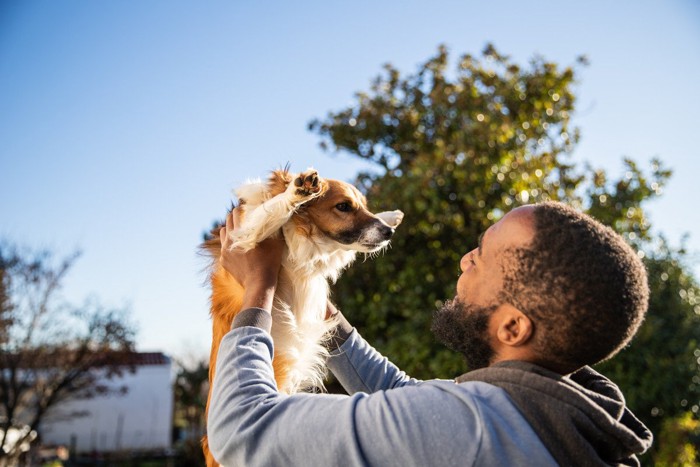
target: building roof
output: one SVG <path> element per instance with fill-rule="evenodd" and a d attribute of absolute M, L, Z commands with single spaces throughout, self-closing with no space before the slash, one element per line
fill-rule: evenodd
<path fill-rule="evenodd" d="M 138 366 L 155 365 L 168 365 L 171 363 L 171 359 L 164 354 L 160 352 L 134 352 L 129 355 L 127 364 Z"/>
<path fill-rule="evenodd" d="M 16 354 L 4 353 L 0 356 L 0 365 L 6 364 L 16 369 L 64 368 L 70 368 L 77 365 L 74 357 L 76 350 L 62 348 L 57 350 L 35 349 Z M 106 366 L 129 366 L 133 367 L 155 365 L 171 365 L 171 358 L 160 352 L 136 352 L 104 350 L 85 353 L 82 358 L 84 368 L 98 368 Z"/>

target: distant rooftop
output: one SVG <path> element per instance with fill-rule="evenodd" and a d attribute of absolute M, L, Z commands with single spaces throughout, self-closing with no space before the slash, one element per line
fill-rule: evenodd
<path fill-rule="evenodd" d="M 164 354 L 160 352 L 134 352 L 129 355 L 129 359 L 128 364 L 139 366 L 154 365 L 166 365 L 171 363 L 171 359 Z"/>

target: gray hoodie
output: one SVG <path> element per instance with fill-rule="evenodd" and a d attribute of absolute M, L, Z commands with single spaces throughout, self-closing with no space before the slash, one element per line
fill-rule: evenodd
<path fill-rule="evenodd" d="M 504 389 L 558 462 L 563 465 L 595 466 L 600 465 L 640 465 L 635 454 L 642 454 L 652 445 L 652 434 L 625 405 L 624 397 L 615 384 L 589 367 L 585 367 L 570 375 L 563 376 L 528 362 L 510 361 L 500 363 L 488 368 L 473 371 L 457 378 L 457 382 L 480 381 L 500 387 Z"/>
<path fill-rule="evenodd" d="M 273 354 L 269 317 L 263 310 L 250 309 L 238 314 L 232 331 L 223 339 L 220 346 L 208 420 L 209 445 L 216 459 L 225 466 L 355 466 L 438 466 L 471 465 L 488 466 L 521 465 L 553 466 L 557 463 L 591 465 L 603 458 L 612 463 L 626 463 L 634 451 L 608 458 L 589 449 L 557 450 L 557 434 L 572 410 L 581 410 L 586 404 L 568 403 L 569 411 L 560 413 L 549 397 L 539 397 L 540 387 L 548 388 L 549 381 L 530 383 L 529 376 L 511 378 L 501 374 L 503 369 L 532 374 L 528 368 L 498 368 L 491 383 L 479 379 L 461 382 L 439 380 L 421 381 L 410 378 L 369 345 L 354 331 L 347 334 L 328 362 L 330 368 L 351 395 L 308 394 L 282 395 L 277 392 L 271 362 Z M 534 407 L 553 407 L 542 421 L 523 409 L 532 399 Z M 534 392 L 517 390 L 521 378 Z M 607 438 L 611 433 L 599 429 L 599 439 Z M 647 442 L 639 442 L 638 452 L 649 446 Z M 571 437 L 569 431 L 561 431 L 561 436 Z M 589 438 L 575 434 L 576 441 Z M 563 382 L 552 378 L 555 387 Z M 559 397 L 555 389 L 551 398 Z"/>

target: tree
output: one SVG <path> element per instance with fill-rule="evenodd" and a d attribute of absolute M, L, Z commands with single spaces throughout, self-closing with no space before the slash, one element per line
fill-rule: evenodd
<path fill-rule="evenodd" d="M 669 450 L 667 438 L 665 445 L 660 441 L 664 438 L 663 428 L 676 426 L 684 417 L 691 416 L 697 423 L 700 409 L 700 296 L 697 282 L 688 272 L 686 250 L 670 248 L 665 238 L 659 237 L 644 260 L 649 274 L 651 293 L 649 311 L 645 322 L 631 345 L 615 358 L 600 365 L 600 370 L 617 382 L 624 391 L 628 403 L 653 430 L 659 441 L 654 447 Z"/>
<path fill-rule="evenodd" d="M 182 443 L 179 449 L 179 461 L 186 465 L 192 466 L 197 465 L 205 465 L 205 461 L 201 446 L 201 440 L 205 433 L 206 421 L 205 408 L 209 385 L 209 364 L 205 359 L 187 364 L 180 362 L 174 386 L 175 402 L 175 426 L 182 431 L 181 435 Z"/>
<path fill-rule="evenodd" d="M 428 328 L 433 309 L 446 298 L 454 296 L 460 256 L 477 245 L 478 235 L 507 211 L 519 205 L 551 199 L 563 201 L 585 210 L 621 233 L 645 256 L 651 274 L 652 300 L 649 316 L 636 342 L 652 345 L 657 353 L 641 351 L 636 343 L 604 369 L 612 371 L 630 397 L 630 404 L 652 428 L 657 426 L 653 413 L 677 414 L 683 409 L 681 401 L 698 401 L 697 343 L 700 338 L 700 325 L 692 277 L 682 269 L 682 252 L 655 248 L 644 205 L 660 194 L 672 173 L 655 159 L 646 173 L 633 160 L 625 159 L 623 177 L 611 180 L 604 171 L 578 166 L 571 159 L 581 132 L 570 121 L 575 109 L 575 87 L 577 68 L 588 63 L 580 57 L 575 65 L 563 67 L 536 56 L 523 68 L 488 44 L 480 58 L 467 54 L 458 59 L 455 72 L 448 70 L 449 56 L 444 46 L 415 73 L 405 76 L 389 64 L 366 92 L 357 93 L 355 104 L 309 123 L 310 130 L 320 134 L 323 149 L 343 151 L 374 163 L 377 169 L 359 174 L 357 182 L 377 211 L 400 208 L 406 215 L 383 259 L 359 263 L 348 270 L 335 287 L 335 299 L 360 331 L 378 348 L 414 377 L 452 377 L 465 370 L 462 359 L 435 342 Z M 647 390 L 677 375 L 681 379 L 652 391 Z M 668 332 L 680 337 L 677 345 L 667 346 Z M 659 349 L 663 349 L 667 364 L 656 366 Z M 667 270 L 663 284 L 653 274 Z M 685 294 L 686 305 L 679 305 L 681 289 Z M 675 278 L 685 277 L 683 289 Z M 664 300 L 664 293 L 674 296 L 674 300 Z"/>
<path fill-rule="evenodd" d="M 126 358 L 133 348 L 133 329 L 125 322 L 123 310 L 105 309 L 92 301 L 78 307 L 64 302 L 59 297 L 60 286 L 78 254 L 72 255 L 55 264 L 49 252 L 31 253 L 21 251 L 5 243 L 0 244 L 0 446 L 5 446 L 9 430 L 17 430 L 24 435 L 15 444 L 0 450 L 0 465 L 15 465 L 20 454 L 20 444 L 32 436 L 43 421 L 56 417 L 75 417 L 83 414 L 62 412 L 61 404 L 71 399 L 88 398 L 114 390 L 123 392 L 124 388 L 111 388 L 104 384 L 105 380 L 120 375 L 127 370 Z"/>

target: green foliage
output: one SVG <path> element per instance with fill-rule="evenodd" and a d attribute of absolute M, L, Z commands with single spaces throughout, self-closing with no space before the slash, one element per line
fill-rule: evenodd
<path fill-rule="evenodd" d="M 175 407 L 174 414 L 174 426 L 178 433 L 179 440 L 176 444 L 178 465 L 191 466 L 205 466 L 205 461 L 201 445 L 201 440 L 205 433 L 206 421 L 205 408 L 209 385 L 209 367 L 207 361 L 200 361 L 188 366 L 180 363 L 174 384 Z"/>
<path fill-rule="evenodd" d="M 669 249 L 663 242 L 655 248 L 644 204 L 660 194 L 672 173 L 655 159 L 647 172 L 627 158 L 622 175 L 618 180 L 590 167 L 577 167 L 570 158 L 580 136 L 570 119 L 574 112 L 576 71 L 586 60 L 565 68 L 536 56 L 523 68 L 488 45 L 479 58 L 466 54 L 457 60 L 456 69 L 450 72 L 448 52 L 443 46 L 413 74 L 405 76 L 389 64 L 366 92 L 356 94 L 355 104 L 310 123 L 310 129 L 321 136 L 324 149 L 345 151 L 375 163 L 378 170 L 360 174 L 357 180 L 375 210 L 402 209 L 406 215 L 384 257 L 353 265 L 335 287 L 334 299 L 368 340 L 414 377 L 453 377 L 465 370 L 461 358 L 435 342 L 429 330 L 432 311 L 442 300 L 453 297 L 461 256 L 476 246 L 478 235 L 514 206 L 551 199 L 564 201 L 586 211 L 623 234 L 645 259 L 649 268 L 652 300 L 648 318 L 632 347 L 603 367 L 626 390 L 632 407 L 650 424 L 653 414 L 674 414 L 698 402 L 697 346 L 700 327 L 694 282 L 683 267 L 684 252 Z"/>
<path fill-rule="evenodd" d="M 313 121 L 309 127 L 324 137 L 323 144 L 347 151 L 378 164 L 383 170 L 378 174 L 360 173 L 358 181 L 378 210 L 399 208 L 407 214 L 393 241 L 393 246 L 383 259 L 353 266 L 336 287 L 336 298 L 367 337 L 409 372 L 417 376 L 452 376 L 463 370 L 461 359 L 434 342 L 428 330 L 432 311 L 440 300 L 453 296 L 460 256 L 475 246 L 479 234 L 508 210 L 519 204 L 547 199 L 571 199 L 581 179 L 564 160 L 578 138 L 578 130 L 569 125 L 575 99 L 571 87 L 574 81 L 574 68 L 560 68 L 538 57 L 524 70 L 490 46 L 483 52 L 483 61 L 469 55 L 462 56 L 453 77 L 448 71 L 448 54 L 444 46 L 414 74 L 404 78 L 390 64 L 371 87 L 371 93 L 358 93 L 356 105 L 329 115 L 326 121 Z"/>
<path fill-rule="evenodd" d="M 613 359 L 600 365 L 600 370 L 611 378 L 621 387 L 629 404 L 655 433 L 659 433 L 663 420 L 679 416 L 688 411 L 697 417 L 700 406 L 700 290 L 694 278 L 687 273 L 683 260 L 685 253 L 681 250 L 672 250 L 664 239 L 660 238 L 645 261 L 649 275 L 651 293 L 649 309 L 646 320 L 635 339 L 630 346 Z"/>
<path fill-rule="evenodd" d="M 687 412 L 680 416 L 675 418 L 669 418 L 664 421 L 659 442 L 660 447 L 658 455 L 655 460 L 655 466 L 660 467 L 682 466 L 685 467 L 697 466 L 699 461 L 697 453 L 697 446 L 700 439 L 700 422 L 691 412 Z"/>
<path fill-rule="evenodd" d="M 650 233 L 650 225 L 641 206 L 646 201 L 662 193 L 664 187 L 672 172 L 664 168 L 661 161 L 654 158 L 651 163 L 652 172 L 650 176 L 646 176 L 632 159 L 624 158 L 625 170 L 624 176 L 616 181 L 608 182 L 608 178 L 604 171 L 588 169 L 590 182 L 585 185 L 585 193 L 587 212 L 594 217 L 619 232 L 625 234 L 631 243 L 640 247 L 652 240 Z"/>

